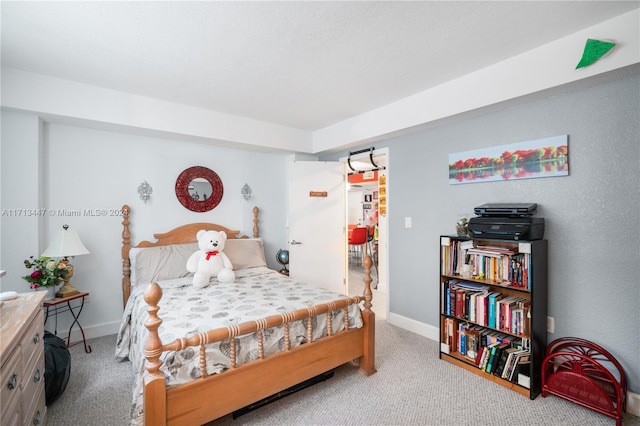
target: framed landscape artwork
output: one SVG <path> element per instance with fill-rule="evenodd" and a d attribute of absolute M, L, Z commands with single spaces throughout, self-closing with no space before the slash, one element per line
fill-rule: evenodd
<path fill-rule="evenodd" d="M 449 154 L 449 185 L 496 181 L 503 181 L 534 178 L 569 176 L 569 156 L 568 135 L 562 135 L 547 138 L 458 153 Z"/>

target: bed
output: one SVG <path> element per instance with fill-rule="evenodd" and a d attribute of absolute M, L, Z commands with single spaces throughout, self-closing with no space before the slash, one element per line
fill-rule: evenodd
<path fill-rule="evenodd" d="M 350 297 L 301 283 L 267 267 L 258 225 L 259 208 L 253 208 L 253 236 L 248 238 L 239 232 L 217 224 L 199 223 L 184 225 L 162 234 L 155 234 L 156 242 L 143 241 L 132 247 L 130 228 L 130 209 L 126 204 L 123 208 L 122 250 L 123 268 L 122 286 L 124 311 L 116 346 L 116 358 L 131 361 L 135 377 L 131 413 L 131 425 L 201 425 L 239 410 L 321 375 L 341 365 L 352 363 L 365 375 L 375 374 L 375 315 L 371 309 L 372 296 L 370 271 L 371 257 L 365 257 L 365 288 L 362 296 Z M 199 229 L 225 231 L 228 237 L 224 251 L 232 261 L 236 275 L 235 283 L 224 284 L 213 279 L 208 287 L 199 290 L 193 287 L 185 267 L 186 258 L 197 249 L 195 235 Z"/>

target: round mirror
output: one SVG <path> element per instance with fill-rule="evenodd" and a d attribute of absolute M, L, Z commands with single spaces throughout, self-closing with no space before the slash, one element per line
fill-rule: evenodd
<path fill-rule="evenodd" d="M 205 167 L 195 166 L 187 169 L 182 172 L 177 179 L 175 189 L 177 198 L 183 206 L 192 211 L 199 212 L 204 212 L 214 209 L 220 202 L 223 195 L 223 187 L 222 182 L 218 175 L 213 171 Z"/>
<path fill-rule="evenodd" d="M 196 178 L 190 182 L 188 188 L 189 194 L 193 200 L 198 201 L 203 201 L 207 200 L 212 192 L 212 187 L 210 183 L 206 179 L 202 178 Z"/>

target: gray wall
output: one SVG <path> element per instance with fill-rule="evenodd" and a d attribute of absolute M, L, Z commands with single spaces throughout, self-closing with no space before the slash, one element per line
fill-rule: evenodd
<path fill-rule="evenodd" d="M 389 247 L 390 259 L 389 299 L 390 313 L 438 327 L 439 235 L 455 233 L 454 223 L 460 213 L 472 213 L 475 206 L 490 202 L 535 202 L 539 204 L 538 215 L 546 220 L 545 238 L 549 240 L 549 289 L 548 314 L 555 318 L 555 333 L 548 335 L 548 342 L 560 337 L 573 336 L 592 340 L 609 350 L 622 364 L 628 375 L 630 391 L 640 392 L 640 289 L 638 269 L 640 264 L 640 78 L 634 76 L 528 103 L 374 144 L 376 148 L 389 147 Z M 448 154 L 457 152 L 525 141 L 564 134 L 569 134 L 570 176 L 460 185 L 448 185 Z M 403 219 L 412 216 L 413 228 L 405 229 Z M 326 160 L 340 158 L 345 152 L 320 158 Z"/>

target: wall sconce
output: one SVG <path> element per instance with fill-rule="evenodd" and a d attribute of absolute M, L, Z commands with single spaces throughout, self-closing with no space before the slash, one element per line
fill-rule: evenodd
<path fill-rule="evenodd" d="M 151 195 L 153 191 L 152 187 L 148 184 L 146 180 L 138 187 L 138 192 L 140 196 L 140 199 L 144 201 L 145 203 L 149 200 Z"/>
<path fill-rule="evenodd" d="M 242 195 L 245 201 L 248 201 L 251 197 L 252 191 L 248 184 L 245 183 L 241 190 Z"/>

